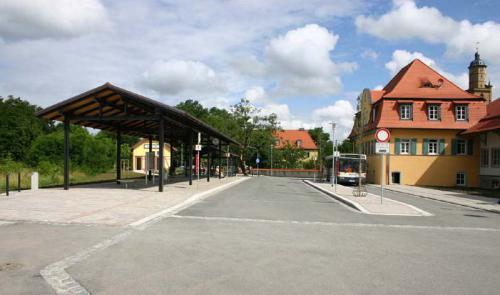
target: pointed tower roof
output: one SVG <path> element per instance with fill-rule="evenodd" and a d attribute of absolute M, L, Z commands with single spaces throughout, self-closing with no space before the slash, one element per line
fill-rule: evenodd
<path fill-rule="evenodd" d="M 386 98 L 439 99 L 478 99 L 479 97 L 465 91 L 430 67 L 417 58 L 400 70 L 387 85 L 383 89 L 384 93 L 383 97 Z"/>

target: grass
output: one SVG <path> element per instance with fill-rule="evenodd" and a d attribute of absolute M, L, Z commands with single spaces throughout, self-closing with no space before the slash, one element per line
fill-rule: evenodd
<path fill-rule="evenodd" d="M 97 182 L 112 181 L 116 179 L 115 171 L 111 171 L 94 175 L 87 174 L 79 170 L 70 171 L 70 184 L 80 184 Z M 39 175 L 39 187 L 44 187 L 63 186 L 63 173 L 52 176 L 44 175 Z M 31 186 L 31 175 L 34 170 L 27 169 L 23 169 L 21 173 L 21 189 L 29 189 Z M 9 175 L 10 179 L 9 182 L 10 190 L 17 190 L 18 184 L 18 177 L 17 172 Z M 145 175 L 129 171 L 124 171 L 122 174 L 122 179 L 142 177 Z M 0 173 L 0 192 L 5 192 L 6 184 L 6 175 Z"/>

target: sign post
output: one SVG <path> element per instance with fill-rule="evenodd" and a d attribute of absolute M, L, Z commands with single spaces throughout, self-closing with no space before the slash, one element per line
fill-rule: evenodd
<path fill-rule="evenodd" d="M 257 176 L 260 176 L 260 172 L 259 167 L 260 160 L 258 156 L 256 159 L 257 171 Z"/>
<path fill-rule="evenodd" d="M 381 204 L 383 203 L 384 185 L 384 156 L 385 154 L 389 154 L 390 148 L 389 139 L 390 141 L 390 132 L 389 130 L 385 128 L 381 128 L 376 131 L 375 136 L 376 142 L 377 140 L 376 147 L 376 153 L 381 155 L 381 196 L 380 200 Z"/>
<path fill-rule="evenodd" d="M 201 143 L 201 134 L 202 133 L 198 132 L 198 141 L 196 145 L 195 146 L 195 150 L 197 151 L 196 158 L 196 164 L 195 162 L 196 168 L 197 180 L 199 183 L 200 177 L 200 152 L 202 148 Z"/>

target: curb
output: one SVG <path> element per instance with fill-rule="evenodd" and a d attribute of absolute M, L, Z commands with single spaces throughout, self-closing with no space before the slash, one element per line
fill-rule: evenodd
<path fill-rule="evenodd" d="M 387 190 L 403 194 L 406 194 L 421 198 L 426 199 L 437 201 L 445 203 L 464 207 L 475 209 L 489 212 L 497 214 L 500 214 L 500 210 L 482 208 L 477 206 L 466 204 L 459 203 L 446 200 L 444 200 L 432 197 L 419 195 L 414 193 L 408 192 L 404 192 L 385 187 L 384 189 Z"/>
<path fill-rule="evenodd" d="M 341 196 L 330 191 L 322 188 L 321 187 L 316 185 L 308 180 L 303 180 L 303 182 L 320 191 L 347 205 L 352 208 L 361 212 L 361 213 L 370 214 L 370 212 L 363 207 L 358 203 L 347 199 L 342 197 Z"/>
<path fill-rule="evenodd" d="M 243 177 L 235 181 L 228 183 L 222 185 L 208 190 L 200 193 L 195 194 L 190 197 L 184 201 L 178 204 L 146 217 L 139 220 L 133 222 L 128 225 L 131 227 L 139 227 L 145 224 L 151 223 L 154 220 L 163 218 L 168 215 L 172 215 L 192 205 L 213 194 L 226 189 L 247 180 L 251 179 L 251 177 Z"/>

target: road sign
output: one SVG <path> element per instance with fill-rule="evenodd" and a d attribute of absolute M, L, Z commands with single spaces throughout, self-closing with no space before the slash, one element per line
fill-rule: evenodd
<path fill-rule="evenodd" d="M 390 134 L 389 130 L 385 128 L 380 128 L 382 129 L 378 129 L 375 134 L 375 139 L 380 143 L 384 143 L 389 142 L 390 138 Z"/>
<path fill-rule="evenodd" d="M 336 157 L 340 157 L 340 152 L 338 151 L 334 151 L 333 156 Z"/>
<path fill-rule="evenodd" d="M 377 154 L 389 154 L 389 149 L 390 147 L 388 142 L 377 142 L 375 148 Z"/>
<path fill-rule="evenodd" d="M 214 145 L 218 145 L 219 143 L 219 139 L 218 138 L 214 138 L 213 137 L 212 142 Z"/>
<path fill-rule="evenodd" d="M 202 149 L 202 145 L 198 144 L 196 145 L 195 146 L 195 151 L 201 151 Z"/>
<path fill-rule="evenodd" d="M 258 158 L 256 158 L 256 164 L 259 164 L 260 163 L 260 159 Z"/>

